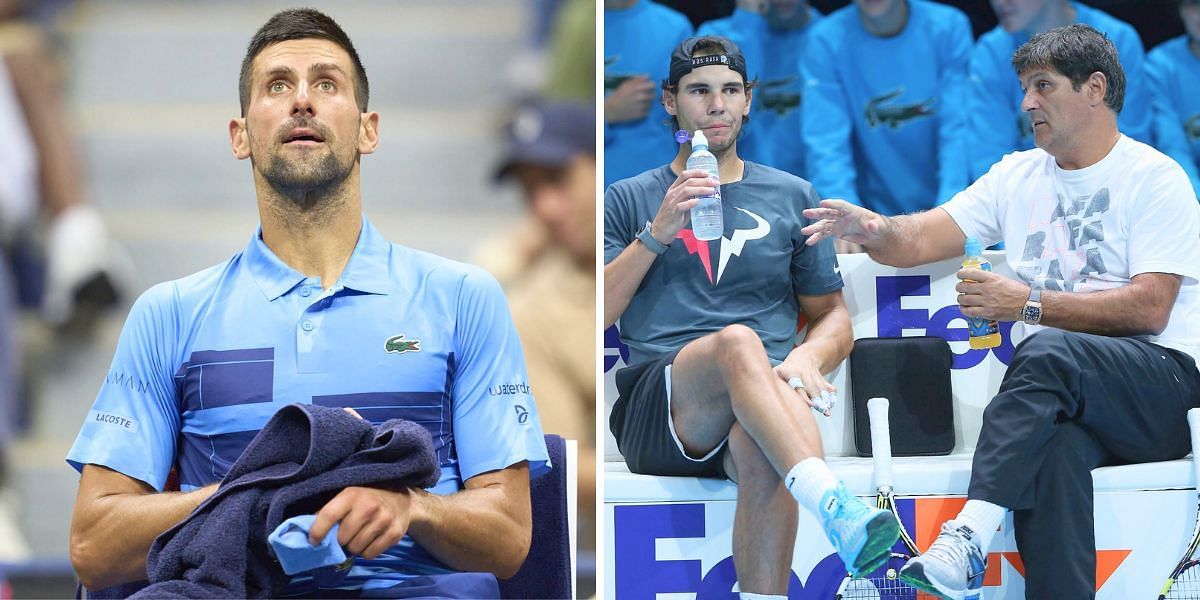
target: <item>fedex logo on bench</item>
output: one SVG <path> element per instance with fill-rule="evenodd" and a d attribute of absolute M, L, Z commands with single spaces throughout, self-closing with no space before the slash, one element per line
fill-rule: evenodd
<path fill-rule="evenodd" d="M 966 321 L 957 304 L 933 308 L 931 304 L 931 277 L 927 275 L 904 275 L 900 276 L 876 276 L 877 337 L 902 337 L 905 331 L 919 331 L 926 335 L 941 337 L 950 342 L 968 342 L 968 332 Z M 980 364 L 992 352 L 1002 364 L 1009 365 L 1014 349 L 1011 338 L 1012 322 L 1000 322 L 1001 344 L 995 348 L 975 350 L 961 344 L 967 350 L 953 353 L 953 369 L 968 369 Z"/>
<path fill-rule="evenodd" d="M 727 536 L 706 530 L 706 505 L 702 503 L 670 503 L 642 505 L 615 505 L 613 512 L 614 539 L 613 544 L 614 567 L 612 596 L 619 600 L 656 600 L 659 594 L 694 594 L 697 600 L 739 600 L 737 578 Z M 802 582 L 794 569 L 790 574 L 787 595 L 790 600 L 830 600 L 846 575 L 844 564 L 835 553 L 822 556 L 810 556 L 815 562 Z M 799 554 L 813 554 L 813 549 L 806 547 L 803 532 L 796 549 Z M 702 558 L 683 558 L 697 555 Z"/>
<path fill-rule="evenodd" d="M 620 600 L 655 600 L 659 594 L 694 594 L 697 600 L 738 600 L 737 582 L 727 528 L 732 522 L 724 522 L 725 511 L 719 509 L 707 519 L 705 502 L 634 505 L 617 504 L 613 508 L 613 571 L 610 575 L 610 596 Z M 790 574 L 787 596 L 791 600 L 830 600 L 846 574 L 844 565 L 835 553 L 824 554 L 830 548 L 821 540 L 822 549 L 812 548 L 812 539 L 823 538 L 822 532 L 801 526 L 795 551 L 799 558 Z M 919 548 L 926 548 L 938 534 L 942 522 L 956 514 L 966 502 L 965 497 L 899 499 L 897 508 L 907 530 L 913 534 Z M 983 586 L 1004 597 L 1023 597 L 1025 568 L 1014 547 L 1005 547 L 1004 535 L 989 554 Z M 1096 591 L 1100 591 L 1132 553 L 1132 548 L 1097 550 Z M 794 569 L 798 566 L 809 571 L 802 582 Z M 717 527 L 719 531 L 709 531 L 706 520 Z"/>

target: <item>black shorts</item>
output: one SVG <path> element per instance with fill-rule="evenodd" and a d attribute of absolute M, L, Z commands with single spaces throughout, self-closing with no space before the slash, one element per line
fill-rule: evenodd
<path fill-rule="evenodd" d="M 723 466 L 727 445 L 724 440 L 703 458 L 688 457 L 674 433 L 667 390 L 666 368 L 672 364 L 678 352 L 674 350 L 656 358 L 618 370 L 615 377 L 618 395 L 610 416 L 610 428 L 631 472 L 642 474 L 728 478 Z"/>

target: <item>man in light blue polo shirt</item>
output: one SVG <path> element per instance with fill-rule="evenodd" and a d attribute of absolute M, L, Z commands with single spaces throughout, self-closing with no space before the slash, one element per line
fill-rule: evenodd
<path fill-rule="evenodd" d="M 442 473 L 433 489 L 399 492 L 349 487 L 318 511 L 309 539 L 319 540 L 337 522 L 339 543 L 357 559 L 339 588 L 369 590 L 375 597 L 405 597 L 419 583 L 423 593 L 447 597 L 497 597 L 495 576 L 511 576 L 522 565 L 531 536 L 529 480 L 550 468 L 518 338 L 499 286 L 481 270 L 386 242 L 361 213 L 359 156 L 373 152 L 378 141 L 378 113 L 367 112 L 367 77 L 350 40 L 335 22 L 317 11 L 287 10 L 272 17 L 251 40 L 240 78 L 242 117 L 230 121 L 231 148 L 239 159 L 251 158 L 261 223 L 246 249 L 221 265 L 151 288 L 135 303 L 120 339 L 112 367 L 67 459 L 82 475 L 71 527 L 71 558 L 81 581 L 91 590 L 145 578 L 146 553 L 155 537 L 181 520 L 208 496 L 258 431 L 279 408 L 292 402 L 347 407 L 373 423 L 400 416 L 430 430 Z M 288 594 L 326 595 L 310 577 L 293 578 Z M 174 468 L 181 492 L 164 492 Z"/>

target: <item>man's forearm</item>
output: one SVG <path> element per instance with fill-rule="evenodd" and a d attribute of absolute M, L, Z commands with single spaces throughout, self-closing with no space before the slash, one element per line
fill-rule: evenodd
<path fill-rule="evenodd" d="M 850 317 L 847 309 L 843 306 L 834 308 L 809 323 L 807 333 L 803 342 L 794 352 L 803 347 L 803 351 L 816 360 L 822 374 L 827 374 L 835 369 L 848 355 L 853 345 L 853 338 Z"/>
<path fill-rule="evenodd" d="M 491 572 L 502 578 L 513 576 L 523 563 L 530 545 L 532 534 L 532 515 L 514 516 L 496 508 L 508 504 L 506 494 L 499 488 L 483 487 L 463 490 L 446 496 L 422 491 L 415 492 L 413 516 L 408 533 L 426 550 L 447 566 L 464 571 Z"/>
<path fill-rule="evenodd" d="M 627 307 L 649 269 L 658 256 L 647 248 L 639 241 L 635 240 L 604 268 L 604 328 L 609 327 L 617 321 Z"/>
<path fill-rule="evenodd" d="M 882 264 L 903 268 L 916 266 L 924 263 L 916 260 L 920 252 L 920 226 L 912 215 L 899 215 L 890 217 L 884 217 L 886 225 L 883 230 L 883 236 L 864 245 L 869 256 L 875 261 Z"/>
<path fill-rule="evenodd" d="M 77 574 L 84 585 L 89 589 L 94 590 L 146 578 L 146 558 L 154 539 L 160 534 L 186 518 L 192 510 L 217 490 L 215 484 L 202 489 L 185 493 L 175 492 L 140 494 L 123 493 L 100 496 L 83 503 L 77 502 L 71 528 L 71 560 Z"/>
<path fill-rule="evenodd" d="M 1042 311 L 1041 324 L 1071 331 L 1111 336 L 1151 335 L 1160 333 L 1166 327 L 1178 288 L 1179 279 L 1173 275 L 1155 273 L 1143 283 L 1139 274 L 1139 282 L 1114 289 L 1085 293 L 1044 291 L 1041 297 Z"/>
<path fill-rule="evenodd" d="M 863 243 L 869 256 L 878 263 L 903 268 L 918 266 L 962 255 L 965 236 L 948 212 L 940 207 L 918 213 L 884 218 L 880 229 L 881 237 Z"/>

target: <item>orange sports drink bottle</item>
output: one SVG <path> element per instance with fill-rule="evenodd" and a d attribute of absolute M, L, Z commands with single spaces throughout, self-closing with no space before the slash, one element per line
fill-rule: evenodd
<path fill-rule="evenodd" d="M 985 349 L 999 346 L 1001 342 L 1001 336 L 999 332 L 999 326 L 998 321 L 981 318 L 975 318 L 965 317 L 968 323 L 969 335 L 969 344 L 972 349 Z M 965 268 L 974 268 L 986 271 L 991 271 L 991 264 L 982 257 L 982 247 L 980 241 L 972 237 L 967 237 L 965 244 L 965 256 L 961 266 Z"/>

